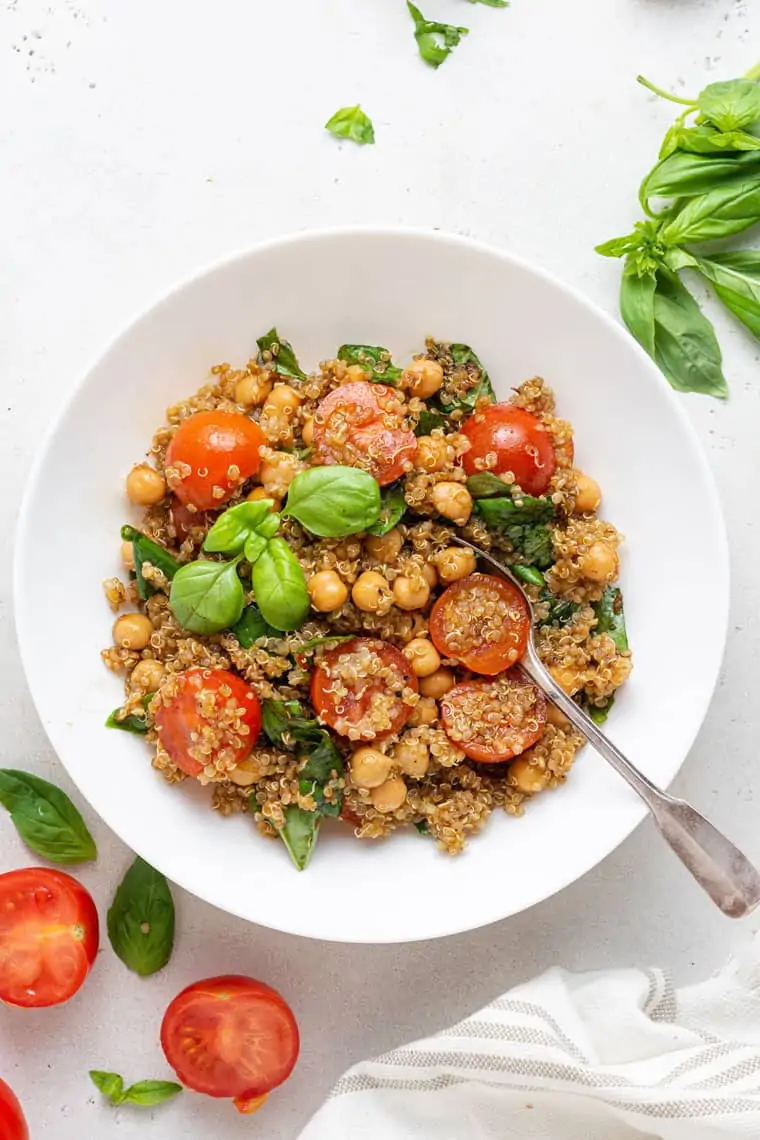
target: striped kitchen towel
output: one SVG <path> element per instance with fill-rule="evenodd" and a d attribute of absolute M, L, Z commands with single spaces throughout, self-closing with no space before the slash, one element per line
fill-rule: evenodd
<path fill-rule="evenodd" d="M 709 981 L 677 991 L 663 971 L 621 970 L 574 976 L 556 968 L 515 989 L 440 1034 L 394 1050 L 348 1070 L 302 1134 L 300 1140 L 554 1140 L 637 1140 L 656 1137 L 666 1140 L 760 1140 L 760 941 L 754 940 Z"/>

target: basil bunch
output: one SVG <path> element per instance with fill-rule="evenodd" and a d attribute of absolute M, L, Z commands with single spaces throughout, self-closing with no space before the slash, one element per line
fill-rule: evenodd
<path fill-rule="evenodd" d="M 720 301 L 760 340 L 760 250 L 701 255 L 690 247 L 739 234 L 760 222 L 760 89 L 760 65 L 744 78 L 709 85 L 693 100 L 676 98 L 639 76 L 639 82 L 657 95 L 686 107 L 664 138 L 657 163 L 642 181 L 638 198 L 648 218 L 635 224 L 633 232 L 596 247 L 603 256 L 625 258 L 620 297 L 621 316 L 631 332 L 677 390 L 724 398 L 728 395 L 720 348 L 712 325 L 678 275 L 686 268 L 697 272 L 712 285 Z"/>
<path fill-rule="evenodd" d="M 126 1087 L 122 1077 L 114 1072 L 90 1070 L 89 1076 L 95 1086 L 114 1107 L 124 1104 L 152 1107 L 171 1099 L 183 1091 L 181 1085 L 170 1081 L 142 1080 Z"/>

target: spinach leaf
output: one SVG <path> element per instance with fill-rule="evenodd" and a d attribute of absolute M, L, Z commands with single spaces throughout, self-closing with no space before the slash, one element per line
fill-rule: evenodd
<path fill-rule="evenodd" d="M 339 777 L 344 776 L 344 767 L 341 755 L 328 732 L 316 720 L 305 717 L 301 703 L 295 700 L 283 701 L 265 700 L 262 705 L 262 726 L 267 737 L 276 746 L 301 753 L 306 759 L 299 773 L 299 786 L 302 794 L 313 796 L 319 812 L 324 815 L 339 816 L 342 806 L 342 795 L 337 793 L 329 801 L 324 794 L 324 785 L 331 780 L 333 772 Z"/>
<path fill-rule="evenodd" d="M 170 608 L 177 622 L 187 631 L 201 635 L 209 635 L 234 626 L 240 618 L 245 604 L 245 594 L 237 568 L 239 557 L 233 561 L 227 562 L 208 561 L 199 560 L 182 566 L 173 579 L 170 595 Z"/>
<path fill-rule="evenodd" d="M 381 510 L 377 521 L 366 528 L 367 532 L 376 536 L 384 536 L 398 524 L 406 513 L 407 506 L 402 486 L 397 483 L 383 489 L 381 496 Z"/>
<path fill-rule="evenodd" d="M 203 544 L 204 551 L 218 553 L 237 554 L 241 552 L 252 535 L 256 535 L 261 524 L 271 517 L 271 509 L 274 505 L 274 500 L 270 499 L 252 501 L 245 501 L 223 512 L 217 519 L 209 531 Z"/>
<path fill-rule="evenodd" d="M 466 486 L 473 499 L 482 499 L 498 497 L 512 498 L 512 485 L 504 483 L 499 477 L 489 472 L 483 472 L 469 477 L 466 482 Z"/>
<path fill-rule="evenodd" d="M 51 862 L 62 865 L 75 864 L 93 860 L 98 856 L 95 843 L 80 813 L 65 793 L 53 784 L 27 772 L 9 769 L 0 769 L 0 802 L 8 811 L 22 841 L 37 854 Z"/>
<path fill-rule="evenodd" d="M 654 301 L 657 282 L 654 273 L 638 274 L 633 259 L 629 259 L 626 264 L 621 281 L 620 304 L 621 315 L 630 332 L 650 356 L 654 356 L 655 348 L 655 306 Z"/>
<path fill-rule="evenodd" d="M 375 140 L 374 126 L 371 120 L 359 105 L 339 109 L 326 123 L 325 128 L 335 136 L 341 138 L 345 138 L 360 144 L 373 144 Z"/>
<path fill-rule="evenodd" d="M 719 82 L 708 85 L 699 95 L 696 102 L 697 109 L 722 132 L 733 132 L 749 126 L 760 119 L 760 86 L 755 82 L 746 78 L 740 78 L 726 82 Z"/>
<path fill-rule="evenodd" d="M 306 375 L 301 368 L 290 343 L 279 336 L 275 327 L 266 334 L 256 339 L 260 354 L 261 362 L 269 365 L 279 374 L 289 378 L 300 380 L 306 379 Z"/>
<path fill-rule="evenodd" d="M 600 601 L 595 604 L 593 608 L 597 618 L 596 633 L 606 633 L 613 641 L 618 652 L 623 653 L 628 651 L 629 647 L 625 622 L 622 592 L 617 586 L 607 586 Z"/>
<path fill-rule="evenodd" d="M 173 949 L 175 925 L 174 904 L 169 886 L 164 876 L 137 856 L 116 892 L 107 916 L 107 927 L 109 939 L 115 952 L 128 968 L 141 976 L 149 976 L 163 968 L 169 960 Z"/>
<path fill-rule="evenodd" d="M 368 373 L 371 382 L 379 382 L 390 385 L 397 385 L 404 371 L 393 364 L 390 351 L 382 347 L 365 345 L 345 344 L 339 348 L 337 355 L 338 359 L 352 365 L 358 365 Z"/>
<path fill-rule="evenodd" d="M 445 431 L 449 428 L 449 420 L 439 411 L 429 407 L 420 413 L 417 425 L 415 429 L 415 435 L 420 436 L 427 436 L 435 429 L 439 428 Z"/>
<path fill-rule="evenodd" d="M 488 526 L 505 534 L 516 550 L 523 555 L 527 562 L 541 569 L 545 569 L 553 563 L 552 535 L 548 525 L 555 517 L 555 507 L 551 500 L 525 496 L 516 502 L 510 498 L 475 499 L 475 507 Z"/>
<path fill-rule="evenodd" d="M 663 267 L 658 274 L 654 302 L 655 332 L 654 359 L 672 386 L 681 391 L 702 393 L 725 399 L 728 393 L 728 387 L 722 371 L 721 353 L 713 327 L 677 276 Z"/>
<path fill-rule="evenodd" d="M 276 629 L 284 631 L 299 629 L 309 613 L 310 603 L 305 576 L 296 556 L 282 537 L 269 540 L 266 549 L 252 566 L 251 579 L 257 606 L 265 621 Z"/>
<path fill-rule="evenodd" d="M 145 1080 L 137 1082 L 125 1089 L 123 1079 L 118 1073 L 90 1070 L 89 1076 L 95 1086 L 115 1107 L 126 1103 L 144 1106 L 154 1106 L 172 1098 L 182 1091 L 182 1086 L 174 1082 L 166 1081 Z"/>
<path fill-rule="evenodd" d="M 760 340 L 760 251 L 743 250 L 731 253 L 715 254 L 708 258 L 692 255 L 691 263 L 713 286 L 720 300 L 746 327 L 756 339 Z"/>
<path fill-rule="evenodd" d="M 180 562 L 161 546 L 133 527 L 126 525 L 121 528 L 121 540 L 132 542 L 135 567 L 135 578 L 138 595 L 141 600 L 146 600 L 156 592 L 156 588 L 144 576 L 142 571 L 143 563 L 148 562 L 157 568 L 171 581 L 181 566 Z"/>
<path fill-rule="evenodd" d="M 457 27 L 426 19 L 410 0 L 407 0 L 407 6 L 414 22 L 414 33 L 420 55 L 425 62 L 437 69 L 448 57 L 451 53 L 452 49 L 460 43 L 462 36 L 468 34 L 469 29 L 462 27 Z"/>
<path fill-rule="evenodd" d="M 236 637 L 242 648 L 249 649 L 259 638 L 281 638 L 281 632 L 266 622 L 258 608 L 254 604 L 246 606 L 240 619 L 231 627 L 231 631 Z"/>
<path fill-rule="evenodd" d="M 304 870 L 308 866 L 316 844 L 321 817 L 320 813 L 307 811 L 296 805 L 288 805 L 284 810 L 284 823 L 279 833 L 287 849 L 294 864 L 298 870 Z"/>
<path fill-rule="evenodd" d="M 536 586 L 540 588 L 545 586 L 545 580 L 543 574 L 535 566 L 531 566 L 520 564 L 514 564 L 510 568 L 513 575 L 528 584 Z"/>
<path fill-rule="evenodd" d="M 146 735 L 150 728 L 146 715 L 131 714 L 124 717 L 120 717 L 121 708 L 117 708 L 110 713 L 105 723 L 105 727 L 113 729 L 117 729 L 139 735 Z"/>
<path fill-rule="evenodd" d="M 364 531 L 378 521 L 381 511 L 381 498 L 379 484 L 370 474 L 362 469 L 339 465 L 311 467 L 295 476 L 290 485 L 286 505 L 281 514 L 294 517 L 310 532 L 321 537 L 340 537 Z"/>
<path fill-rule="evenodd" d="M 303 707 L 297 699 L 284 700 L 265 699 L 262 703 L 262 727 L 266 736 L 275 747 L 293 750 L 295 744 L 282 738 L 288 736 L 295 740 L 294 730 L 299 730 L 301 734 L 322 731 L 317 720 L 305 717 Z"/>
<path fill-rule="evenodd" d="M 547 589 L 542 595 L 540 600 L 549 603 L 547 616 L 540 624 L 545 625 L 554 625 L 563 626 L 571 624 L 574 620 L 581 606 L 569 600 L 560 598 Z"/>
<path fill-rule="evenodd" d="M 438 394 L 438 401 L 444 412 L 449 414 L 456 409 L 472 410 L 480 398 L 487 397 L 495 401 L 495 394 L 488 374 L 478 357 L 469 346 L 461 343 L 452 343 L 443 347 L 441 362 L 444 366 L 444 383 Z M 459 393 L 463 378 L 467 380 L 468 386 L 464 394 Z M 450 382 L 452 378 L 456 381 L 456 394 L 451 391 Z M 448 366 L 447 355 L 455 367 Z"/>

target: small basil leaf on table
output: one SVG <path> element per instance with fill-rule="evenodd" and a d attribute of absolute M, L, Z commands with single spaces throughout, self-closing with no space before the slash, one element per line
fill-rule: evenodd
<path fill-rule="evenodd" d="M 311 812 L 292 804 L 287 806 L 284 810 L 284 822 L 282 828 L 278 830 L 294 864 L 298 870 L 304 870 L 308 866 L 316 844 L 321 816 L 318 812 Z"/>
<path fill-rule="evenodd" d="M 105 722 L 105 727 L 113 729 L 117 729 L 138 735 L 145 735 L 150 730 L 146 715 L 130 714 L 123 717 L 120 716 L 121 708 L 117 708 L 111 712 Z"/>
<path fill-rule="evenodd" d="M 203 544 L 203 548 L 206 552 L 236 554 L 242 550 L 248 538 L 257 531 L 258 527 L 269 515 L 274 503 L 272 499 L 247 501 L 229 509 L 221 514 L 209 531 Z"/>
<path fill-rule="evenodd" d="M 481 472 L 467 478 L 466 486 L 473 499 L 481 499 L 499 497 L 512 498 L 512 485 L 504 482 L 497 476 L 489 472 Z"/>
<path fill-rule="evenodd" d="M 306 375 L 301 368 L 290 343 L 279 336 L 275 327 L 267 333 L 257 339 L 261 362 L 269 365 L 279 374 L 292 379 L 302 380 L 306 379 Z"/>
<path fill-rule="evenodd" d="M 0 802 L 8 811 L 22 841 L 37 854 L 50 862 L 63 865 L 83 863 L 97 858 L 96 845 L 80 813 L 65 793 L 53 784 L 27 772 L 9 769 L 0 769 Z"/>
<path fill-rule="evenodd" d="M 407 0 L 407 6 L 414 23 L 414 33 L 421 58 L 432 67 L 437 68 L 448 58 L 453 48 L 459 44 L 463 35 L 468 35 L 469 29 L 449 25 L 426 19 L 414 4 Z"/>
<path fill-rule="evenodd" d="M 305 575 L 296 557 L 282 537 L 269 540 L 267 547 L 252 566 L 251 579 L 256 603 L 264 619 L 277 630 L 285 631 L 299 629 L 308 615 L 310 603 Z"/>
<path fill-rule="evenodd" d="M 175 1082 L 167 1081 L 144 1080 L 134 1083 L 125 1090 L 122 1103 L 133 1104 L 143 1106 L 154 1106 L 173 1098 L 182 1091 L 182 1086 Z"/>
<path fill-rule="evenodd" d="M 629 260 L 625 267 L 621 281 L 620 304 L 621 315 L 630 332 L 650 356 L 654 356 L 655 346 L 655 333 L 654 300 L 657 283 L 655 273 L 638 273 L 633 262 Z"/>
<path fill-rule="evenodd" d="M 749 250 L 730 253 L 715 254 L 708 258 L 692 255 L 691 263 L 713 286 L 717 295 L 726 307 L 743 323 L 756 339 L 760 340 L 760 252 Z"/>
<path fill-rule="evenodd" d="M 235 562 L 197 561 L 185 565 L 175 574 L 170 594 L 170 608 L 177 622 L 187 631 L 201 635 L 209 635 L 234 626 L 241 616 L 245 602 L 245 595 Z"/>
<path fill-rule="evenodd" d="M 655 328 L 655 360 L 673 387 L 681 391 L 702 393 L 725 399 L 728 393 L 728 387 L 723 375 L 721 353 L 713 327 L 676 275 L 663 268 L 658 272 L 654 304 Z"/>
<path fill-rule="evenodd" d="M 133 527 L 126 525 L 121 528 L 121 536 L 123 541 L 132 543 L 135 568 L 135 582 L 140 600 L 146 600 L 156 592 L 155 586 L 143 576 L 142 566 L 146 561 L 158 569 L 171 581 L 182 564 L 161 546 Z"/>
<path fill-rule="evenodd" d="M 117 1073 L 95 1070 L 89 1070 L 89 1076 L 94 1085 L 113 1105 L 117 1106 L 121 1104 L 123 1100 L 124 1084 L 122 1077 Z"/>
<path fill-rule="evenodd" d="M 281 638 L 281 631 L 277 630 L 266 622 L 263 616 L 257 607 L 251 604 L 245 607 L 240 619 L 231 627 L 231 631 L 236 637 L 242 648 L 248 649 L 260 638 Z"/>
<path fill-rule="evenodd" d="M 665 222 L 660 232 L 661 241 L 667 246 L 715 240 L 741 232 L 760 220 L 760 180 L 748 177 L 743 181 L 720 184 L 703 196 L 689 199 L 686 203 L 672 218 Z"/>
<path fill-rule="evenodd" d="M 325 129 L 337 137 L 347 139 L 363 145 L 375 143 L 375 137 L 373 123 L 359 105 L 340 108 L 325 124 Z"/>
<path fill-rule="evenodd" d="M 710 84 L 699 94 L 696 104 L 699 111 L 722 131 L 730 132 L 749 126 L 760 118 L 760 85 L 746 77 L 733 80 Z"/>
<path fill-rule="evenodd" d="M 175 917 L 174 905 L 170 889 L 165 877 L 138 856 L 127 872 L 116 892 L 107 916 L 108 936 L 114 951 L 127 967 L 141 976 L 150 976 L 164 967 L 171 956 L 174 941 Z"/>
<path fill-rule="evenodd" d="M 403 491 L 400 486 L 390 486 L 383 490 L 381 496 L 381 511 L 377 521 L 366 528 L 367 532 L 376 536 L 384 536 L 400 522 L 407 510 L 407 506 Z"/>
<path fill-rule="evenodd" d="M 607 586 L 600 601 L 595 604 L 593 608 L 597 618 L 596 632 L 606 634 L 610 637 L 619 653 L 627 652 L 629 648 L 624 613 L 622 592 L 617 586 Z"/>
<path fill-rule="evenodd" d="M 286 506 L 281 513 L 295 518 L 310 532 L 320 537 L 341 537 L 363 531 L 377 522 L 381 511 L 381 499 L 379 484 L 369 473 L 358 468 L 337 465 L 310 468 L 296 475 L 290 485 Z"/>
<path fill-rule="evenodd" d="M 383 383 L 389 385 L 396 385 L 403 374 L 403 370 L 393 364 L 390 351 L 384 347 L 366 345 L 344 344 L 339 349 L 337 355 L 338 359 L 350 365 L 358 365 L 368 373 L 371 381 Z"/>

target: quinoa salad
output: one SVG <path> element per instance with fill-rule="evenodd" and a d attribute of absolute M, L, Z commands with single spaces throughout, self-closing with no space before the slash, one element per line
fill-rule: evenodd
<path fill-rule="evenodd" d="M 219 363 L 201 389 L 168 409 L 146 455 L 126 476 L 126 495 L 140 516 L 121 529 L 123 573 L 104 582 L 106 598 L 117 615 L 103 662 L 124 679 L 125 702 L 108 716 L 107 727 L 143 736 L 155 770 L 173 786 L 192 779 L 208 787 L 209 803 L 221 816 L 244 812 L 261 834 L 282 841 L 297 868 L 309 865 L 323 821 L 350 828 L 358 839 L 382 839 L 399 827 L 412 827 L 454 855 L 496 810 L 519 817 L 530 799 L 563 783 L 584 740 L 520 668 L 531 621 L 524 598 L 511 582 L 480 569 L 474 552 L 455 543 L 458 535 L 508 564 L 532 600 L 538 653 L 561 687 L 601 724 L 632 667 L 618 578 L 620 534 L 599 515 L 600 485 L 575 465 L 572 427 L 556 415 L 553 393 L 540 377 L 524 381 L 506 402 L 497 402 L 488 374 L 470 346 L 427 339 L 425 351 L 403 367 L 381 346 L 347 345 L 307 375 L 289 343 L 274 330 L 258 339 L 258 353 L 242 369 Z"/>

